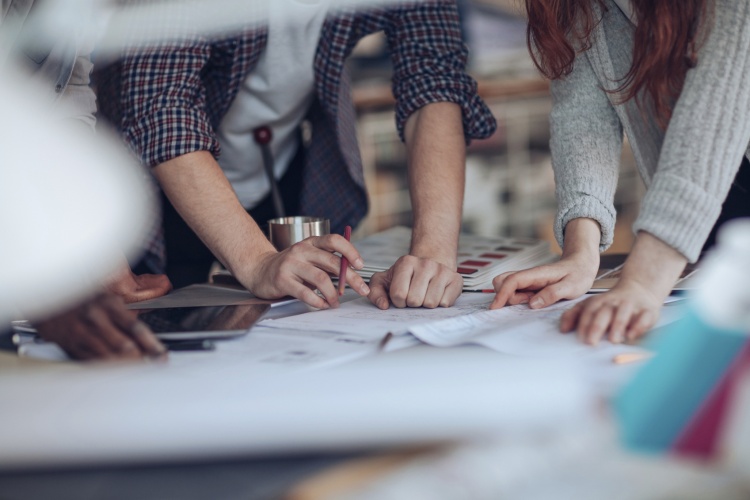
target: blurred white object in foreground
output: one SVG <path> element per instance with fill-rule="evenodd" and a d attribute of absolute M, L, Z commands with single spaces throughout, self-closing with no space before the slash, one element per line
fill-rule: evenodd
<path fill-rule="evenodd" d="M 19 309 L 29 319 L 60 310 L 73 304 L 91 292 L 116 266 L 123 253 L 132 256 L 141 243 L 154 212 L 142 170 L 116 143 L 75 123 L 58 119 L 45 104 L 44 91 L 21 81 L 19 77 L 5 70 L 0 76 L 0 219 L 0 323 L 6 323 Z"/>
<path fill-rule="evenodd" d="M 586 426 L 596 406 L 584 376 L 569 364 L 513 360 L 482 349 L 436 349 L 424 347 L 377 356 L 332 369 L 272 378 L 255 378 L 240 363 L 231 367 L 209 358 L 188 372 L 158 365 L 89 367 L 74 371 L 42 371 L 0 379 L 0 401 L 4 401 L 0 431 L 0 469 L 37 466 L 195 460 L 378 448 L 459 439 L 478 439 L 498 435 L 512 436 Z"/>

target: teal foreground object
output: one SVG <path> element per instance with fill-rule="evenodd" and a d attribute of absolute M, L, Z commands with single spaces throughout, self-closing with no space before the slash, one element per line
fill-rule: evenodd
<path fill-rule="evenodd" d="M 690 311 L 683 319 L 670 325 L 660 336 L 655 346 L 657 354 L 635 377 L 615 399 L 615 409 L 621 426 L 623 438 L 628 447 L 649 452 L 668 452 L 708 457 L 713 456 L 729 402 L 734 383 L 750 360 L 750 338 L 743 332 L 716 329 L 705 323 L 695 311 Z"/>
<path fill-rule="evenodd" d="M 714 458 L 731 404 L 735 385 L 750 366 L 750 219 L 743 219 L 727 223 L 719 234 L 719 245 L 700 267 L 701 282 L 690 298 L 687 315 L 663 329 L 653 344 L 657 355 L 645 365 L 615 399 L 614 406 L 624 443 L 631 449 L 657 453 L 670 452 L 704 458 Z"/>

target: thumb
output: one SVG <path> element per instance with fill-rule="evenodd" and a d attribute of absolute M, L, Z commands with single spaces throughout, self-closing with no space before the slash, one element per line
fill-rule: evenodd
<path fill-rule="evenodd" d="M 568 292 L 569 289 L 562 283 L 556 283 L 544 288 L 536 294 L 531 297 L 529 301 L 529 307 L 533 309 L 537 309 L 545 307 L 555 303 L 563 299 L 569 299 L 578 298 L 575 294 L 571 296 Z"/>
<path fill-rule="evenodd" d="M 172 288 L 172 284 L 166 275 L 162 275 L 144 274 L 135 276 L 135 281 L 137 285 L 135 289 L 131 290 L 123 297 L 127 303 L 138 302 L 160 297 L 168 293 Z"/>
<path fill-rule="evenodd" d="M 370 292 L 368 297 L 371 302 L 379 308 L 384 310 L 389 308 L 390 302 L 388 298 L 388 291 L 391 281 L 390 270 L 387 272 L 380 272 L 376 273 L 371 277 L 369 285 L 370 287 Z"/>

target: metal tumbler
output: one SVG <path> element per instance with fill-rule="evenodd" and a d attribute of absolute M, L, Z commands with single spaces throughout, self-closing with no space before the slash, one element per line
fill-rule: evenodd
<path fill-rule="evenodd" d="M 319 217 L 297 216 L 291 216 L 272 219 L 268 221 L 269 238 L 271 242 L 277 250 L 281 251 L 311 236 L 320 236 L 330 234 L 330 220 Z"/>

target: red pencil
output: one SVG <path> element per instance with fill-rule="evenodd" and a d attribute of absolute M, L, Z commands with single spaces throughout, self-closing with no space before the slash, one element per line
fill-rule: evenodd
<path fill-rule="evenodd" d="M 348 266 L 348 262 L 346 258 L 342 254 L 341 262 L 339 278 L 338 287 L 338 292 L 339 296 L 343 295 L 346 284 L 346 271 Z M 350 242 L 352 227 L 347 225 L 344 231 L 344 238 Z"/>

